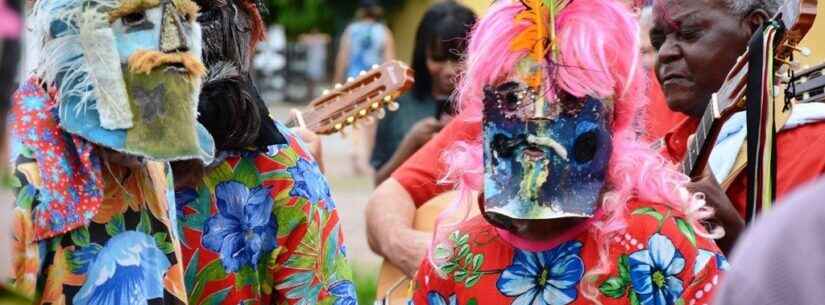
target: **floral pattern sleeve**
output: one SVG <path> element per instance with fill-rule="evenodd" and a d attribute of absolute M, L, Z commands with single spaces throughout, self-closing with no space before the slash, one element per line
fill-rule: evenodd
<path fill-rule="evenodd" d="M 727 261 L 712 239 L 703 238 L 685 219 L 670 209 L 659 205 L 632 205 L 629 222 L 636 222 L 625 234 L 615 237 L 612 250 L 620 254 L 615 258 L 616 264 L 613 274 L 600 282 L 599 290 L 601 294 L 609 299 L 629 301 L 630 304 L 682 304 L 686 305 L 701 304 L 709 304 L 716 289 L 723 271 L 727 269 Z"/>
<path fill-rule="evenodd" d="M 280 125 L 278 126 L 289 143 L 271 146 L 266 153 L 238 152 L 211 170 L 197 189 L 182 188 L 177 191 L 180 221 L 184 234 L 183 247 L 190 304 L 320 304 L 353 305 L 357 303 L 349 265 L 346 258 L 340 221 L 326 181 L 317 165 L 296 138 Z"/>

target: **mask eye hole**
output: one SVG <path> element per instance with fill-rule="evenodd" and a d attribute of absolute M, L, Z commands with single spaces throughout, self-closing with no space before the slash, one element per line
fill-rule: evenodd
<path fill-rule="evenodd" d="M 146 21 L 146 16 L 145 12 L 140 11 L 142 12 L 134 12 L 126 15 L 122 17 L 122 23 L 126 26 L 133 26 L 138 25 Z"/>
<path fill-rule="evenodd" d="M 598 139 L 595 131 L 588 131 L 577 138 L 574 144 L 573 151 L 573 158 L 576 162 L 581 163 L 586 163 L 591 161 L 594 159 L 597 149 Z"/>

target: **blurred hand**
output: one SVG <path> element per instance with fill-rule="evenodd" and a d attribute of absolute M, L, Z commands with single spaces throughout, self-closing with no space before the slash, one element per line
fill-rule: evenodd
<path fill-rule="evenodd" d="M 405 137 L 399 147 L 404 147 L 405 149 L 412 150 L 411 152 L 415 152 L 426 143 L 445 126 L 444 122 L 435 119 L 435 118 L 430 117 L 421 120 L 414 125 L 410 131 Z"/>
<path fill-rule="evenodd" d="M 745 225 L 744 220 L 715 177 L 709 167 L 705 167 L 704 170 L 687 185 L 688 190 L 692 192 L 700 192 L 704 194 L 707 206 L 713 208 L 715 212 L 713 221 L 722 226 L 725 230 L 725 237 L 716 242 L 723 252 L 728 252 L 732 247 Z"/>
<path fill-rule="evenodd" d="M 300 127 L 292 128 L 292 130 L 295 134 L 299 136 L 302 141 L 306 144 L 308 148 L 310 153 L 316 161 L 323 174 L 325 171 L 323 160 L 322 147 L 321 139 L 318 135 L 306 128 Z"/>

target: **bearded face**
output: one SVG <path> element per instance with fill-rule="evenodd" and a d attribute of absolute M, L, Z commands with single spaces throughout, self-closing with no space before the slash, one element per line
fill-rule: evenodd
<path fill-rule="evenodd" d="M 45 78 L 58 89 L 59 111 L 62 129 L 95 143 L 124 153 L 160 160 L 198 159 L 209 162 L 215 150 L 210 135 L 196 122 L 196 105 L 205 68 L 201 61 L 201 30 L 196 21 L 198 6 L 190 0 L 109 0 L 69 1 L 43 2 L 36 7 L 35 19 L 48 25 L 41 65 Z"/>

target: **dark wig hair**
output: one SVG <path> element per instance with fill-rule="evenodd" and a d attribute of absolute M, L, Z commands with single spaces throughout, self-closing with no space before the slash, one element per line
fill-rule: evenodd
<path fill-rule="evenodd" d="M 433 80 L 427 67 L 427 53 L 429 52 L 434 60 L 440 61 L 447 60 L 460 61 L 466 50 L 467 44 L 467 37 L 476 21 L 476 14 L 468 8 L 453 1 L 449 0 L 434 5 L 429 8 L 421 20 L 417 29 L 412 66 L 415 72 L 415 81 L 413 93 L 418 99 L 423 99 L 430 95 L 433 87 Z"/>

